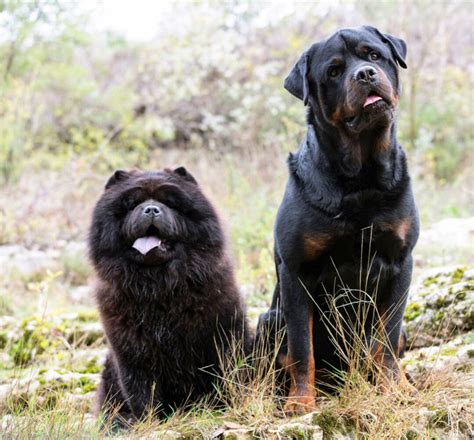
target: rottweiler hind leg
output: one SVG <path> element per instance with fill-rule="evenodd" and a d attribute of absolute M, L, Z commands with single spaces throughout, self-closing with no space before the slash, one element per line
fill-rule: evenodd
<path fill-rule="evenodd" d="M 287 402 L 285 406 L 285 413 L 292 415 L 305 413 L 315 409 L 315 370 L 313 336 L 313 306 L 310 298 L 298 276 L 289 272 L 287 268 L 282 263 L 280 271 L 281 295 L 284 315 L 287 327 L 288 349 L 288 357 L 287 362 L 291 379 L 290 389 Z"/>

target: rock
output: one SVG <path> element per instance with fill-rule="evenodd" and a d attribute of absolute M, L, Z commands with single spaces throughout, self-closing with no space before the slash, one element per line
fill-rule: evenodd
<path fill-rule="evenodd" d="M 37 391 L 41 385 L 39 381 L 28 377 L 29 378 L 14 379 L 9 383 L 0 385 L 0 411 L 4 411 L 11 406 L 24 405 Z"/>
<path fill-rule="evenodd" d="M 2 267 L 3 273 L 10 276 L 17 275 L 24 279 L 28 280 L 41 278 L 48 270 L 52 272 L 60 272 L 73 284 L 79 285 L 85 283 L 92 272 L 87 256 L 87 248 L 85 242 L 67 242 L 63 243 L 55 243 L 55 247 L 44 249 L 46 250 L 35 249 L 31 249 L 18 245 L 6 245 L 0 246 L 0 267 Z"/>
<path fill-rule="evenodd" d="M 469 269 L 464 272 L 464 277 L 465 279 L 471 281 L 469 280 L 474 280 L 474 269 Z"/>
<path fill-rule="evenodd" d="M 92 268 L 89 262 L 87 254 L 87 247 L 85 242 L 70 242 L 65 245 L 60 254 L 59 259 L 61 263 L 64 278 L 71 284 L 77 286 L 86 285 L 92 273 Z"/>
<path fill-rule="evenodd" d="M 79 323 L 76 321 L 74 321 L 69 331 L 65 332 L 65 336 L 70 343 L 74 342 L 76 344 L 84 344 L 88 346 L 103 338 L 104 336 L 104 332 L 102 326 L 99 322 L 93 322 Z"/>
<path fill-rule="evenodd" d="M 30 278 L 40 273 L 44 273 L 48 269 L 53 270 L 57 268 L 57 264 L 51 256 L 47 252 L 35 249 L 29 249 L 16 245 L 10 245 L 6 246 L 0 246 L 0 266 L 5 274 L 17 273 L 24 278 Z"/>
<path fill-rule="evenodd" d="M 236 429 L 226 430 L 221 433 L 220 438 L 228 440 L 248 440 L 254 438 L 251 428 L 241 428 L 240 429 Z"/>
<path fill-rule="evenodd" d="M 97 311 L 90 311 L 51 315 L 44 317 L 33 316 L 25 319 L 19 323 L 18 321 L 7 317 L 0 317 L 0 348 L 5 348 L 15 365 L 25 365 L 43 358 L 47 360 L 53 355 L 64 349 L 70 348 L 71 344 L 75 349 L 84 346 L 92 346 L 96 347 L 104 343 L 104 335 L 102 327 L 98 320 Z"/>
<path fill-rule="evenodd" d="M 410 293 L 404 318 L 405 322 L 405 327 L 408 333 L 408 347 L 415 348 L 439 344 L 456 336 L 474 329 L 474 282 L 471 271 L 461 266 L 432 269 L 426 272 L 423 275 L 413 287 Z"/>
<path fill-rule="evenodd" d="M 89 410 L 94 406 L 96 397 L 95 393 L 90 392 L 85 394 L 81 394 L 80 391 L 77 393 L 64 393 L 61 401 L 63 405 L 69 408 L 74 408 L 74 409 L 83 413 Z"/>
<path fill-rule="evenodd" d="M 336 432 L 332 434 L 331 439 L 334 440 L 354 440 L 354 436 L 352 435 L 347 434 L 339 432 Z"/>
<path fill-rule="evenodd" d="M 0 349 L 4 349 L 9 346 L 10 342 L 19 338 L 21 334 L 20 330 L 17 324 L 17 320 L 11 316 L 0 316 Z"/>
<path fill-rule="evenodd" d="M 428 371 L 459 371 L 467 373 L 466 378 L 468 381 L 474 370 L 473 358 L 474 354 L 474 331 L 465 335 L 460 336 L 451 341 L 438 345 L 429 346 L 407 351 L 402 361 L 406 371 L 413 377 L 426 373 Z"/>
<path fill-rule="evenodd" d="M 417 420 L 423 427 L 427 426 L 431 419 L 432 420 L 436 415 L 436 411 L 430 409 L 426 407 L 423 407 L 418 410 L 418 415 Z"/>
<path fill-rule="evenodd" d="M 21 253 L 25 251 L 25 249 L 23 246 L 15 245 L 4 245 L 0 246 L 0 262 L 9 259 L 13 256 Z"/>
<path fill-rule="evenodd" d="M 78 255 L 80 255 L 86 257 L 87 255 L 87 246 L 86 242 L 77 242 L 71 241 L 66 243 L 65 244 L 63 250 L 63 254 Z"/>
<path fill-rule="evenodd" d="M 11 406 L 24 405 L 28 402 L 32 403 L 37 406 L 42 406 L 47 405 L 60 399 L 66 403 L 78 407 L 90 409 L 91 408 L 97 386 L 100 380 L 100 374 L 84 374 L 71 372 L 59 371 L 56 368 L 44 371 L 40 370 L 32 370 L 28 372 L 22 377 L 14 378 L 8 383 L 0 385 L 0 411 Z"/>
<path fill-rule="evenodd" d="M 277 433 L 278 438 L 283 439 L 294 440 L 298 439 L 307 440 L 307 439 L 322 440 L 323 438 L 323 432 L 320 427 L 300 422 L 289 422 L 291 423 L 286 423 L 279 426 Z"/>
<path fill-rule="evenodd" d="M 90 430 L 91 431 L 99 430 L 99 421 L 97 416 L 92 414 L 84 414 L 83 425 L 84 431 Z"/>
<path fill-rule="evenodd" d="M 468 218 L 450 218 L 444 219 L 434 224 L 428 229 L 420 231 L 420 234 L 418 246 L 422 247 L 437 245 L 441 247 L 464 247 L 468 243 L 474 243 L 474 217 Z"/>
<path fill-rule="evenodd" d="M 233 440 L 243 440 L 250 439 L 254 438 L 253 433 L 253 429 L 249 427 L 229 421 L 225 421 L 224 424 L 212 433 L 211 438 L 215 438 Z"/>
<path fill-rule="evenodd" d="M 6 414 L 8 415 L 3 416 L 0 423 L 0 431 L 6 433 L 13 423 L 13 416 L 10 414 Z"/>
<path fill-rule="evenodd" d="M 78 303 L 84 303 L 91 302 L 91 301 L 93 297 L 93 289 L 90 287 L 92 286 L 84 285 L 83 286 L 79 286 L 71 288 L 69 292 L 69 296 L 73 302 Z"/>
<path fill-rule="evenodd" d="M 154 436 L 151 438 L 158 438 L 164 440 L 175 440 L 182 439 L 183 435 L 180 433 L 176 431 L 170 430 L 164 430 L 166 431 L 161 431 L 156 433 L 157 435 L 156 437 Z"/>

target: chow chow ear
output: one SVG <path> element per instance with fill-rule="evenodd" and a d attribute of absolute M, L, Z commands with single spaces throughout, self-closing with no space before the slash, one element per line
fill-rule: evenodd
<path fill-rule="evenodd" d="M 286 78 L 284 82 L 284 86 L 286 90 L 287 90 L 296 97 L 303 100 L 305 106 L 307 105 L 309 96 L 309 87 L 307 75 L 309 70 L 309 55 L 307 50 L 301 56 L 289 74 Z"/>
<path fill-rule="evenodd" d="M 374 27 L 370 26 L 364 26 L 376 34 L 380 38 L 382 42 L 388 45 L 394 58 L 402 68 L 408 68 L 405 60 L 407 53 L 407 46 L 404 40 L 401 39 L 389 34 L 384 34 Z"/>
<path fill-rule="evenodd" d="M 116 170 L 112 176 L 110 177 L 105 186 L 105 189 L 107 189 L 119 182 L 125 180 L 130 177 L 130 173 L 126 171 L 122 170 Z"/>
<path fill-rule="evenodd" d="M 173 170 L 173 172 L 179 175 L 187 180 L 196 184 L 197 184 L 197 182 L 193 176 L 189 173 L 185 167 L 181 166 L 177 168 Z"/>

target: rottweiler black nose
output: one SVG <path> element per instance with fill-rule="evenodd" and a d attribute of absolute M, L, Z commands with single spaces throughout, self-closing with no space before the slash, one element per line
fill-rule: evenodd
<path fill-rule="evenodd" d="M 356 70 L 353 76 L 354 81 L 365 82 L 373 82 L 375 81 L 377 76 L 377 72 L 375 68 L 374 67 L 365 65 L 361 67 Z"/>
<path fill-rule="evenodd" d="M 146 215 L 152 217 L 157 216 L 159 215 L 161 211 L 159 207 L 155 205 L 148 205 L 144 208 L 143 213 Z"/>

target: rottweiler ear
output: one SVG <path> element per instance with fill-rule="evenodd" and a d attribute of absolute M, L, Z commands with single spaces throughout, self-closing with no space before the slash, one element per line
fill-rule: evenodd
<path fill-rule="evenodd" d="M 389 34 L 383 34 L 385 41 L 390 47 L 393 55 L 401 67 L 406 69 L 407 67 L 405 60 L 407 52 L 407 46 L 404 40 L 400 39 Z"/>
<path fill-rule="evenodd" d="M 196 184 L 197 184 L 197 182 L 193 176 L 187 171 L 185 167 L 181 166 L 177 168 L 173 171 L 173 172 L 183 177 L 187 180 Z"/>
<path fill-rule="evenodd" d="M 309 96 L 309 87 L 307 75 L 309 70 L 309 56 L 308 51 L 305 51 L 299 59 L 285 80 L 284 85 L 285 89 L 295 96 L 303 101 L 305 106 L 307 105 Z"/>
<path fill-rule="evenodd" d="M 383 34 L 377 29 L 371 26 L 365 26 L 372 30 L 379 36 L 383 43 L 388 44 L 391 50 L 392 54 L 400 66 L 401 67 L 406 69 L 407 65 L 405 60 L 407 53 L 407 46 L 404 40 L 396 37 L 389 34 Z"/>
<path fill-rule="evenodd" d="M 129 172 L 122 170 L 116 170 L 112 176 L 110 177 L 105 186 L 105 190 L 109 188 L 120 181 L 123 181 L 130 177 L 131 174 Z"/>

